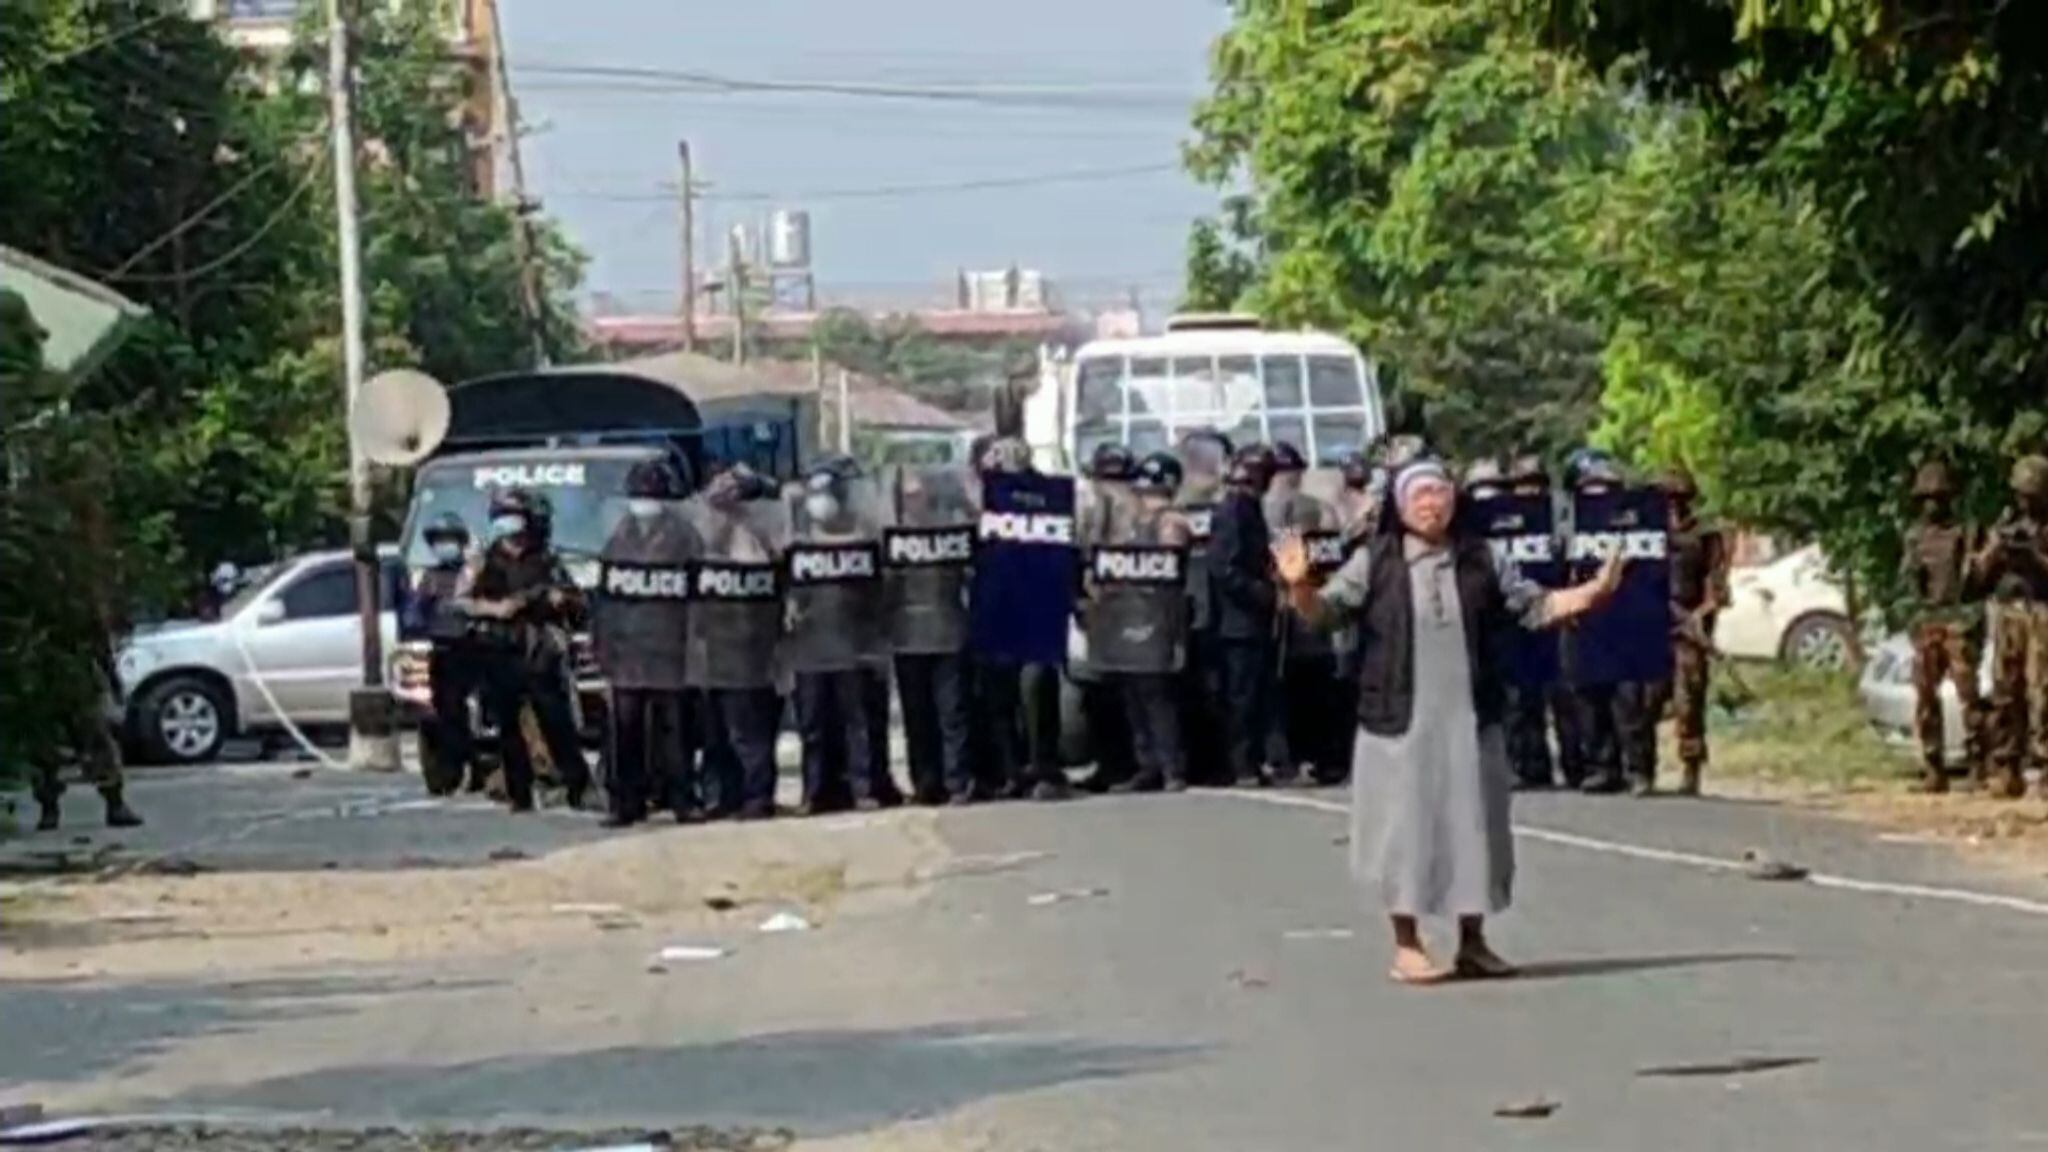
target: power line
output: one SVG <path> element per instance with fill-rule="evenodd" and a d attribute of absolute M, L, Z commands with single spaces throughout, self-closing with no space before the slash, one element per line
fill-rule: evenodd
<path fill-rule="evenodd" d="M 1179 171 L 1178 162 L 1158 162 L 1140 165 L 1078 169 L 1013 176 L 926 183 L 914 183 L 786 191 L 751 190 L 699 195 L 702 201 L 744 203 L 770 202 L 809 203 L 863 199 L 891 199 L 924 195 L 1043 186 L 1051 184 L 1092 182 Z M 598 190 L 572 190 L 552 194 L 553 198 L 625 203 L 672 201 L 674 192 L 615 193 Z"/>
<path fill-rule="evenodd" d="M 1199 99 L 1202 93 L 1159 86 L 1112 85 L 1100 83 L 987 86 L 791 80 L 736 77 L 701 71 L 632 66 L 528 63 L 520 71 L 542 76 L 609 82 L 612 89 L 660 91 L 679 88 L 685 91 L 779 93 L 1019 107 L 1095 107 L 1126 102 L 1105 100 L 1110 96 L 1149 98 L 1153 107 L 1184 109 Z"/>
<path fill-rule="evenodd" d="M 219 270 L 243 256 L 266 238 L 292 211 L 298 202 L 312 186 L 324 168 L 324 163 L 315 161 L 281 205 L 253 232 L 239 244 L 222 255 L 197 268 L 169 274 L 129 274 L 109 277 L 125 283 L 172 283 L 201 278 Z"/>
<path fill-rule="evenodd" d="M 305 134 L 291 142 L 281 145 L 272 157 L 248 173 L 198 210 L 140 249 L 112 270 L 101 275 L 103 279 L 122 279 L 129 270 L 165 245 L 188 231 L 237 196 L 257 180 L 280 166 L 290 159 L 296 148 L 325 130 L 324 123 L 320 129 Z"/>
<path fill-rule="evenodd" d="M 109 46 L 175 18 L 189 18 L 181 6 L 166 6 L 163 10 L 148 18 L 115 30 L 68 51 L 56 54 L 34 64 L 23 71 L 26 76 L 33 76 L 49 68 L 61 66 L 90 53 Z"/>

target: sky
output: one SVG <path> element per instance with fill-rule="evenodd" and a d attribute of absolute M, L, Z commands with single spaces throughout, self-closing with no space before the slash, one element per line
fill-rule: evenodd
<path fill-rule="evenodd" d="M 957 269 L 1020 266 L 1043 271 L 1070 306 L 1118 302 L 1135 286 L 1149 312 L 1170 309 L 1178 292 L 1188 222 L 1216 200 L 1177 168 L 1191 106 L 1205 88 L 1207 47 L 1228 21 L 1222 0 L 615 0 L 500 0 L 514 92 L 529 133 L 523 142 L 529 187 L 591 257 L 585 289 L 612 293 L 637 311 L 671 311 L 678 296 L 677 140 L 689 138 L 700 188 L 698 264 L 718 258 L 728 226 L 784 206 L 811 212 L 813 260 L 821 301 L 886 306 L 945 303 Z M 760 82 L 852 88 L 853 93 L 749 87 Z"/>

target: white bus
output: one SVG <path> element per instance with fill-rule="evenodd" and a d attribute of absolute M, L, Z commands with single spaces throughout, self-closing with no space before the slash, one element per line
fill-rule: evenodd
<path fill-rule="evenodd" d="M 1344 338 L 1313 331 L 1269 332 L 1250 316 L 1175 316 L 1163 335 L 1092 340 L 1066 359 L 1050 358 L 1034 392 L 1024 400 L 1024 428 L 1040 467 L 1050 471 L 1078 471 L 1103 442 L 1123 443 L 1139 456 L 1172 446 L 1183 432 L 1202 427 L 1215 427 L 1237 444 L 1288 441 L 1315 464 L 1344 449 L 1365 447 L 1385 429 L 1385 412 L 1375 366 Z"/>

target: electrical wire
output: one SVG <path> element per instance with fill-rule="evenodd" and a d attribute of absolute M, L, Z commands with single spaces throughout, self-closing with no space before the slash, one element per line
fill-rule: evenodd
<path fill-rule="evenodd" d="M 24 69 L 17 79 L 35 76 L 48 69 L 61 66 L 101 49 L 121 42 L 134 35 L 176 18 L 189 18 L 181 6 L 166 6 L 163 10 L 148 18 L 118 29 L 70 50 L 50 56 Z"/>
<path fill-rule="evenodd" d="M 699 202 L 759 202 L 776 201 L 813 203 L 837 200 L 892 199 L 925 195 L 1041 186 L 1051 184 L 1088 182 L 1180 171 L 1179 163 L 1167 161 L 1138 165 L 1080 169 L 1011 176 L 939 182 L 810 189 L 781 192 L 758 190 L 698 194 Z M 623 203 L 674 202 L 676 192 L 624 193 L 592 189 L 551 192 L 551 198 Z"/>
<path fill-rule="evenodd" d="M 1142 101 L 1136 104 L 1103 100 L 1104 96 L 1151 97 L 1150 107 L 1184 110 L 1201 98 L 1201 92 L 1160 86 L 1141 87 L 1098 84 L 979 86 L 760 79 L 691 70 L 653 68 L 641 66 L 527 63 L 519 71 L 536 76 L 599 82 L 588 86 L 596 90 L 622 90 L 798 94 L 1013 107 L 1058 107 L 1149 106 Z"/>
<path fill-rule="evenodd" d="M 195 212 L 137 251 L 115 268 L 99 275 L 102 280 L 125 279 L 130 269 L 204 220 L 214 212 L 232 200 L 257 180 L 281 166 L 291 158 L 295 147 L 312 139 L 326 128 L 324 124 L 318 130 L 308 132 L 295 141 L 280 146 L 269 159 L 249 172 Z"/>
<path fill-rule="evenodd" d="M 109 277 L 124 283 L 177 283 L 207 276 L 240 258 L 260 243 L 287 217 L 325 169 L 324 162 L 317 161 L 307 171 L 280 206 L 244 240 L 227 252 L 199 267 L 169 274 L 116 274 Z"/>

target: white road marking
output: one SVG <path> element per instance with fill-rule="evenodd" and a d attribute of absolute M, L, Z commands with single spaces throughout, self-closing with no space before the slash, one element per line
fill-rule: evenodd
<path fill-rule="evenodd" d="M 2048 917 L 2048 902 L 1959 888 L 1879 881 L 1814 871 L 1804 882 L 1825 889 L 1941 901 Z M 1749 866 L 1746 862 L 1580 835 L 1579 834 L 1515 823 L 1513 833 L 1525 839 L 1601 853 L 1720 872 L 1742 872 Z M 1207 790 L 1198 795 L 1341 814 L 1350 812 L 1347 803 L 1309 796 L 1235 790 Z"/>

